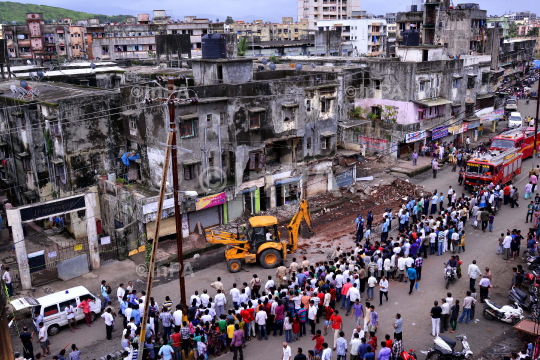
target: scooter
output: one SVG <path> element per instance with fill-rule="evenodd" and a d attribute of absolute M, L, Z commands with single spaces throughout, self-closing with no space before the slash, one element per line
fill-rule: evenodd
<path fill-rule="evenodd" d="M 527 259 L 527 264 L 529 269 L 533 270 L 538 268 L 539 266 L 540 268 L 540 256 L 528 256 Z"/>
<path fill-rule="evenodd" d="M 445 273 L 444 277 L 446 285 L 446 289 L 450 288 L 449 287 L 450 282 L 453 282 L 457 280 L 456 272 L 456 268 L 453 268 L 447 265 L 447 263 L 444 263 L 445 269 Z"/>
<path fill-rule="evenodd" d="M 428 350 L 427 359 L 450 360 L 472 359 L 473 352 L 471 350 L 465 334 L 457 334 L 456 339 L 462 341 L 462 350 L 458 352 L 453 350 L 457 342 L 442 335 L 439 335 L 434 339 L 435 347 Z"/>
<path fill-rule="evenodd" d="M 534 311 L 538 306 L 538 299 L 536 295 L 529 295 L 531 300 L 527 301 L 527 295 L 522 291 L 516 287 L 513 287 L 509 292 L 509 300 L 513 303 L 517 303 L 521 307 L 526 310 L 530 311 Z"/>
<path fill-rule="evenodd" d="M 488 320 L 494 320 L 496 319 L 506 323 L 517 324 L 520 320 L 524 318 L 523 313 L 523 309 L 516 303 L 512 305 L 499 306 L 494 303 L 488 299 L 485 299 L 485 303 L 484 307 L 483 312 L 484 317 Z"/>

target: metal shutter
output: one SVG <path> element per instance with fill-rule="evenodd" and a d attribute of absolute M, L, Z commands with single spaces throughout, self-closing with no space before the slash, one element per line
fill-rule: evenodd
<path fill-rule="evenodd" d="M 215 206 L 205 209 L 188 213 L 189 227 L 191 233 L 193 232 L 196 226 L 197 222 L 200 222 L 204 229 L 213 226 L 220 225 L 220 212 L 221 206 Z"/>

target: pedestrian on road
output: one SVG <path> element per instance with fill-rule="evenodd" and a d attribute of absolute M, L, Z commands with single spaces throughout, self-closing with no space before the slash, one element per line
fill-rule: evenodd
<path fill-rule="evenodd" d="M 7 289 L 8 296 L 11 297 L 13 296 L 13 290 L 12 283 L 10 275 L 10 267 L 6 265 L 4 274 L 2 275 L 2 279 L 4 282 Z"/>
<path fill-rule="evenodd" d="M 451 308 L 450 325 L 452 330 L 448 331 L 451 333 L 455 333 L 456 328 L 457 326 L 457 322 L 459 314 L 459 310 L 460 306 L 459 305 L 460 301 L 458 300 L 456 300 L 456 302 Z"/>
<path fill-rule="evenodd" d="M 378 330 L 379 326 L 378 320 L 378 315 L 376 311 L 375 312 L 375 307 L 376 306 L 372 305 L 370 307 L 370 322 L 369 331 L 374 333 Z"/>
<path fill-rule="evenodd" d="M 408 267 L 407 272 L 407 278 L 409 279 L 410 285 L 409 295 L 412 295 L 413 290 L 416 280 L 417 275 L 416 270 L 412 267 Z"/>
<path fill-rule="evenodd" d="M 339 338 L 337 340 L 337 351 L 336 349 L 337 356 L 337 360 L 346 360 L 347 349 L 347 345 L 348 345 L 347 341 L 344 337 L 344 332 L 340 330 L 339 334 Z"/>
<path fill-rule="evenodd" d="M 332 354 L 332 349 L 330 349 L 327 343 L 323 343 L 322 346 L 323 350 L 322 353 L 321 360 L 331 360 Z"/>
<path fill-rule="evenodd" d="M 432 164 L 433 178 L 436 178 L 437 176 L 437 172 L 439 168 L 439 165 L 437 159 L 433 159 Z"/>
<path fill-rule="evenodd" d="M 433 335 L 435 337 L 439 335 L 440 329 L 440 321 L 442 310 L 440 306 L 438 305 L 438 301 L 434 301 L 434 307 L 431 308 L 430 314 L 432 321 L 432 337 Z"/>
<path fill-rule="evenodd" d="M 23 347 L 23 355 L 24 359 L 34 359 L 33 346 L 32 342 L 33 338 L 34 332 L 30 333 L 28 331 L 28 327 L 24 325 L 23 329 L 23 333 L 22 331 L 19 336 Z"/>
<path fill-rule="evenodd" d="M 486 274 L 484 274 L 482 279 L 481 279 L 479 283 L 480 289 L 480 297 L 481 303 L 484 303 L 484 301 L 488 296 L 489 289 L 491 286 L 490 280 L 488 279 Z"/>
<path fill-rule="evenodd" d="M 288 345 L 287 342 L 283 342 L 283 349 L 282 360 L 291 360 L 291 349 Z M 236 354 L 233 359 L 236 360 Z M 241 359 L 242 360 L 242 356 Z"/>
<path fill-rule="evenodd" d="M 444 297 L 441 301 L 441 310 L 442 308 L 441 316 L 440 333 L 445 333 L 443 332 L 448 331 L 448 322 L 450 317 L 451 307 L 449 303 L 448 304 L 446 300 Z"/>
<path fill-rule="evenodd" d="M 102 309 L 100 310 L 104 310 L 106 306 L 110 300 L 109 297 L 110 292 L 110 287 L 106 280 L 102 280 L 101 283 L 101 293 L 104 300 L 103 299 L 102 305 Z"/>
<path fill-rule="evenodd" d="M 363 318 L 364 314 L 363 307 L 361 303 L 359 298 L 357 298 L 353 307 L 353 313 L 351 314 L 351 318 L 352 318 L 354 314 L 356 326 L 360 326 L 360 320 Z"/>
<path fill-rule="evenodd" d="M 388 301 L 388 281 L 384 275 L 382 275 L 380 282 L 379 280 L 380 298 L 380 306 L 382 306 L 382 302 L 383 296 L 387 299 L 385 300 Z"/>
<path fill-rule="evenodd" d="M 313 338 L 311 339 L 316 341 L 316 343 L 314 347 L 314 354 L 318 356 L 320 356 L 322 355 L 323 347 L 322 346 L 324 342 L 324 338 L 321 333 L 321 330 L 317 330 L 316 335 L 312 337 Z"/>
<path fill-rule="evenodd" d="M 112 340 L 112 330 L 114 318 L 113 319 L 111 308 L 107 308 L 107 311 L 100 316 L 105 320 L 106 330 L 106 337 L 108 340 Z"/>
<path fill-rule="evenodd" d="M 71 303 L 68 303 L 64 310 L 65 312 L 69 327 L 71 332 L 75 332 L 72 328 L 72 323 L 75 328 L 76 329 L 80 329 L 77 325 L 77 320 L 75 319 L 75 315 L 76 309 L 73 307 Z"/>
<path fill-rule="evenodd" d="M 245 335 L 243 331 L 239 329 L 239 324 L 235 324 L 235 329 L 231 343 L 232 351 L 233 349 L 233 360 L 237 360 L 237 356 L 238 352 L 240 355 L 240 359 L 238 360 L 243 360 L 243 340 Z M 289 349 L 289 360 L 290 358 L 290 347 Z M 201 354 L 199 350 L 199 355 Z"/>
<path fill-rule="evenodd" d="M 471 311 L 472 305 L 476 303 L 476 300 L 472 297 L 472 293 L 471 291 L 467 291 L 467 295 L 464 300 L 464 302 L 462 314 L 458 322 L 461 324 L 464 318 L 465 318 L 465 323 L 468 324 L 471 313 Z"/>
<path fill-rule="evenodd" d="M 337 344 L 337 340 L 339 336 L 339 334 L 343 329 L 343 322 L 338 310 L 335 310 L 334 314 L 331 316 L 330 320 L 330 324 L 332 328 L 334 333 L 334 337 L 333 348 L 335 351 Z"/>
<path fill-rule="evenodd" d="M 268 317 L 266 313 L 266 311 L 260 310 L 259 310 L 255 318 L 255 322 L 257 323 L 259 331 L 258 338 L 259 341 L 263 340 L 262 339 L 263 333 L 266 341 L 268 339 L 266 331 L 266 321 Z"/>
<path fill-rule="evenodd" d="M 417 165 L 418 155 L 418 154 L 415 150 L 412 155 L 412 158 L 413 166 L 416 166 Z"/>
<path fill-rule="evenodd" d="M 78 307 L 83 309 L 83 313 L 85 314 L 85 319 L 88 327 L 90 327 L 91 326 L 92 316 L 90 308 L 90 302 L 96 302 L 92 299 L 88 298 L 81 301 L 81 302 Z"/>
<path fill-rule="evenodd" d="M 394 328 L 394 338 L 397 339 L 402 340 L 402 327 L 403 321 L 401 317 L 401 314 L 397 313 L 395 317 L 396 319 L 392 324 L 392 325 Z"/>
<path fill-rule="evenodd" d="M 376 283 L 377 285 L 377 280 L 372 274 L 368 279 L 367 299 L 368 300 L 374 300 L 374 290 Z"/>
<path fill-rule="evenodd" d="M 387 345 L 385 341 L 381 341 L 381 348 L 379 351 L 378 358 L 376 359 L 381 360 L 390 360 L 392 354 L 391 349 L 392 348 L 385 346 Z"/>
<path fill-rule="evenodd" d="M 48 340 L 48 336 L 47 327 L 45 327 L 43 322 L 40 322 L 39 325 L 40 328 L 39 333 L 39 338 L 40 346 L 42 350 L 43 354 L 43 358 L 44 357 L 51 354 L 49 346 L 50 345 L 50 341 Z"/>
<path fill-rule="evenodd" d="M 476 264 L 476 260 L 474 260 L 473 259 L 472 264 L 469 265 L 468 270 L 468 274 L 470 281 L 470 289 L 472 292 L 475 287 L 475 284 L 477 276 L 479 275 L 481 276 L 482 274 L 479 268 Z"/>

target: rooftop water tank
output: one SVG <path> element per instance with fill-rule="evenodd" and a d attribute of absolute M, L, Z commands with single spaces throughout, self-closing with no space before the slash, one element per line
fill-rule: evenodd
<path fill-rule="evenodd" d="M 201 44 L 202 48 L 202 59 L 214 59 L 227 58 L 227 42 L 225 34 L 206 34 L 202 36 Z"/>

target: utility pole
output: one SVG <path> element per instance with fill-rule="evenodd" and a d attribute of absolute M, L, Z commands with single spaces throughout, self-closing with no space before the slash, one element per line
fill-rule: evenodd
<path fill-rule="evenodd" d="M 6 302 L 8 301 L 7 292 L 4 281 L 0 279 L 0 359 L 13 359 L 13 350 L 10 331 L 9 329 L 7 315 L 7 310 L 11 306 Z"/>
<path fill-rule="evenodd" d="M 536 109 L 535 130 L 534 142 L 533 155 L 532 168 L 534 171 L 535 167 L 537 149 L 537 145 L 538 127 L 539 118 L 540 100 L 540 78 L 538 81 L 537 100 Z"/>
<path fill-rule="evenodd" d="M 167 145 L 165 159 L 163 168 L 162 179 L 158 204 L 156 221 L 151 256 L 150 263 L 148 267 L 148 275 L 146 291 L 147 299 L 144 304 L 143 316 L 141 324 L 141 331 L 140 336 L 141 342 L 138 344 L 143 345 L 145 340 L 146 326 L 148 322 L 149 306 L 151 295 L 152 285 L 155 273 L 155 262 L 158 245 L 159 233 L 159 229 L 163 208 L 164 197 L 166 189 L 167 177 L 169 162 L 171 155 L 171 150 L 173 142 L 173 132 L 168 132 Z M 138 359 L 142 359 L 143 350 L 141 346 L 139 353 Z"/>
<path fill-rule="evenodd" d="M 182 307 L 182 311 L 185 311 L 186 306 L 186 298 L 184 272 L 183 249 L 182 216 L 178 198 L 179 194 L 178 164 L 177 153 L 177 139 L 175 118 L 174 89 L 174 79 L 169 76 L 168 81 L 169 98 L 168 101 L 170 125 L 171 131 L 173 135 L 172 142 L 172 165 L 173 187 L 176 233 L 179 268 L 180 299 Z"/>

